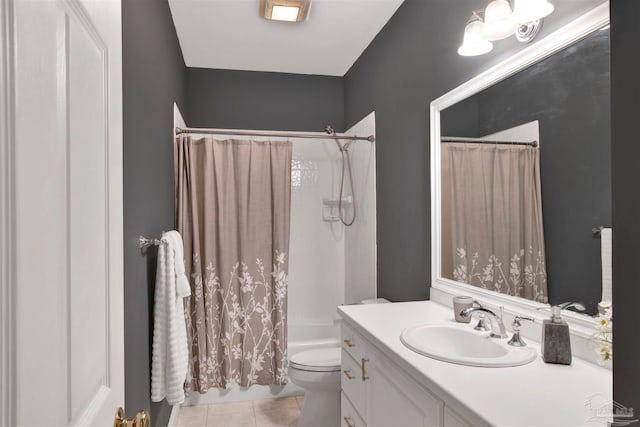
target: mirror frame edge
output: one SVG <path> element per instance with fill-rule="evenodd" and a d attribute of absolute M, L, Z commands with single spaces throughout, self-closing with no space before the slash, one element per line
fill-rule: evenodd
<path fill-rule="evenodd" d="M 430 167 L 431 209 L 431 300 L 449 305 L 453 295 L 467 294 L 493 307 L 504 307 L 505 313 L 524 315 L 537 319 L 545 319 L 549 316 L 538 309 L 547 305 L 525 299 L 478 288 L 442 277 L 441 272 L 441 239 L 440 186 L 441 182 L 440 147 L 441 132 L 440 125 L 440 112 L 445 109 L 503 80 L 543 59 L 548 57 L 605 26 L 610 23 L 609 8 L 609 0 L 607 0 L 559 29 L 474 77 L 431 102 L 430 107 Z M 593 336 L 596 319 L 565 310 L 562 317 L 569 323 L 572 334 L 584 338 L 589 338 Z"/>

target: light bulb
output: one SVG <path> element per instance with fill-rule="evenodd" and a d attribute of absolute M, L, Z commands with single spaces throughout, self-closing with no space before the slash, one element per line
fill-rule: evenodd
<path fill-rule="evenodd" d="M 509 37 L 515 33 L 517 26 L 516 22 L 513 21 L 511 8 L 509 4 L 506 0 L 494 0 L 485 8 L 484 20 L 484 24 L 481 32 L 481 36 L 488 40 L 500 40 Z"/>
<path fill-rule="evenodd" d="M 490 52 L 493 48 L 492 43 L 481 36 L 481 32 L 483 25 L 481 20 L 475 16 L 470 21 L 465 28 L 464 34 L 463 43 L 458 50 L 458 54 L 462 56 L 475 56 L 484 54 Z"/>
<path fill-rule="evenodd" d="M 554 10 L 554 6 L 547 0 L 515 0 L 515 4 L 512 19 L 517 23 L 526 23 L 541 19 L 551 14 Z"/>
<path fill-rule="evenodd" d="M 272 9 L 271 20 L 282 21 L 295 22 L 297 21 L 300 10 L 299 6 L 286 6 L 274 5 Z"/>

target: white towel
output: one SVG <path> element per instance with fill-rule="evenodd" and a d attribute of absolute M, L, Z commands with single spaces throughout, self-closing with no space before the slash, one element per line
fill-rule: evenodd
<path fill-rule="evenodd" d="M 175 272 L 177 280 L 177 296 L 182 297 L 189 296 L 191 294 L 189 281 L 185 273 L 183 241 L 181 236 L 177 231 L 173 230 L 166 233 L 163 235 L 168 239 L 173 239 L 173 244 L 174 256 Z"/>
<path fill-rule="evenodd" d="M 184 312 L 183 297 L 190 295 L 190 287 L 184 271 L 182 240 L 176 230 L 163 234 L 158 251 L 156 282 L 154 304 L 154 323 L 151 378 L 151 400 L 157 402 L 166 398 L 168 403 L 172 405 L 180 404 L 185 401 L 184 384 L 188 367 L 188 353 Z"/>
<path fill-rule="evenodd" d="M 603 228 L 601 231 L 601 248 L 602 270 L 602 297 L 601 301 L 610 304 L 612 300 L 612 228 Z"/>

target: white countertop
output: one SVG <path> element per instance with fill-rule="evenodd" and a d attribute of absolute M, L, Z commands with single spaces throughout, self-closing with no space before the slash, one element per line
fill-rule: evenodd
<path fill-rule="evenodd" d="M 532 363 L 523 366 L 503 368 L 485 368 L 464 366 L 440 361 L 415 353 L 400 342 L 400 334 L 405 328 L 420 324 L 438 324 L 454 322 L 452 309 L 430 301 L 400 303 L 340 306 L 338 311 L 346 323 L 392 360 L 419 383 L 444 400 L 445 404 L 476 425 L 483 424 L 497 426 L 550 426 L 557 427 L 606 425 L 588 420 L 593 414 L 588 405 L 590 398 L 597 406 L 612 399 L 612 372 L 574 357 L 571 366 L 547 364 L 542 361 L 538 344 L 527 339 L 527 344 L 537 350 L 538 356 Z"/>

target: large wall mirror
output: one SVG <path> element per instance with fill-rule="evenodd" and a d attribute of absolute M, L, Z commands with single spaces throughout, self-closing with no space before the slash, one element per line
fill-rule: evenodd
<path fill-rule="evenodd" d="M 432 287 L 455 294 L 470 293 L 532 310 L 544 305 L 573 301 L 584 303 L 587 315 L 597 314 L 597 304 L 611 293 L 608 269 L 603 267 L 602 244 L 598 230 L 611 226 L 610 106 L 610 70 L 608 8 L 603 5 L 433 102 L 431 108 L 432 233 Z"/>

